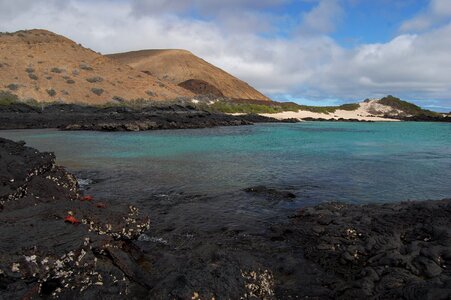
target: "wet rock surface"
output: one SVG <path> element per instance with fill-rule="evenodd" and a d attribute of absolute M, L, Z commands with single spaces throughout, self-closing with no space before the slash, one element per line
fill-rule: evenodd
<path fill-rule="evenodd" d="M 420 115 L 416 115 L 414 116 L 400 118 L 402 119 L 400 120 L 407 121 L 426 122 L 451 122 L 451 117 L 450 115 L 440 116 Z"/>
<path fill-rule="evenodd" d="M 265 197 L 272 199 L 292 199 L 296 198 L 296 195 L 290 191 L 282 190 L 271 188 L 264 186 L 253 186 L 255 187 L 251 187 L 244 189 L 245 192 Z"/>
<path fill-rule="evenodd" d="M 331 278 L 323 283 L 331 290 L 332 298 L 352 299 L 451 299 L 451 199 L 438 201 L 410 202 L 394 204 L 357 206 L 338 203 L 329 203 L 303 209 L 293 217 L 292 222 L 281 230 L 281 236 L 293 246 L 302 248 L 305 258 L 318 264 L 330 274 Z"/>
<path fill-rule="evenodd" d="M 146 284 L 137 278 L 142 268 L 135 262 L 138 258 L 133 249 L 131 241 L 149 228 L 149 218 L 141 216 L 137 208 L 125 205 L 112 207 L 96 201 L 82 201 L 75 178 L 62 168 L 55 165 L 53 154 L 39 152 L 22 144 L 0 139 L 0 157 L 1 171 L 0 200 L 1 204 L 0 219 L 0 299 L 33 299 L 51 297 L 70 299 L 84 298 L 89 299 L 122 299 L 134 284 L 142 286 Z"/>
<path fill-rule="evenodd" d="M 254 123 L 269 122 L 294 122 L 294 120 L 281 121 L 271 118 L 254 115 L 233 116 L 199 110 L 189 105 L 172 105 L 134 109 L 126 107 L 114 107 L 100 108 L 70 104 L 58 104 L 46 106 L 41 109 L 20 103 L 0 107 L 0 129 L 58 128 L 64 130 L 85 130 L 108 131 L 133 131 L 169 129 L 205 128 L 219 126 L 227 126 L 250 125 Z"/>

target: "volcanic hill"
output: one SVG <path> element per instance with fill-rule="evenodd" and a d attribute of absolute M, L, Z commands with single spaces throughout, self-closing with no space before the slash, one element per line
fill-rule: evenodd
<path fill-rule="evenodd" d="M 151 75 L 142 72 L 84 47 L 67 38 L 45 30 L 28 30 L 11 33 L 0 33 L 0 89 L 15 94 L 22 100 L 33 99 L 39 102 L 55 102 L 100 104 L 114 100 L 119 102 L 134 99 L 167 100 L 174 99 L 178 97 L 190 97 L 195 96 L 192 92 L 169 82 L 164 82 Z"/>
<path fill-rule="evenodd" d="M 196 94 L 210 94 L 235 99 L 245 99 L 270 101 L 270 99 L 243 81 L 238 79 L 221 69 L 196 56 L 192 53 L 186 50 L 181 50 L 170 49 L 166 50 L 145 50 L 122 53 L 107 55 L 107 56 L 132 67 L 147 74 L 155 76 L 163 81 L 170 82 L 191 91 Z"/>

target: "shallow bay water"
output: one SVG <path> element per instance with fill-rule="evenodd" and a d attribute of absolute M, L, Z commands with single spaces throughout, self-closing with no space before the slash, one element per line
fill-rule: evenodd
<path fill-rule="evenodd" d="M 104 180 L 109 192 L 120 198 L 139 197 L 145 193 L 163 193 L 167 191 L 212 195 L 234 192 L 253 185 L 261 185 L 292 190 L 298 197 L 298 202 L 309 204 L 325 201 L 343 201 L 355 203 L 434 199 L 439 199 L 451 196 L 451 124 L 429 123 L 352 123 L 307 122 L 296 124 L 265 124 L 261 125 L 188 130 L 154 131 L 133 133 L 67 132 L 52 130 L 17 130 L 0 132 L 0 136 L 16 140 L 25 140 L 28 145 L 43 151 L 52 151 L 56 153 L 58 163 L 73 171 L 96 171 Z"/>
<path fill-rule="evenodd" d="M 150 217 L 153 223 L 147 237 L 158 248 L 158 241 L 163 241 L 162 246 L 178 248 L 217 241 L 221 244 L 230 244 L 229 238 L 241 240 L 267 236 L 273 225 L 288 222 L 287 216 L 294 215 L 299 208 L 329 201 L 340 201 L 359 204 L 395 202 L 410 200 L 440 199 L 451 197 L 451 124 L 427 123 L 355 123 L 306 122 L 297 124 L 263 124 L 248 126 L 185 130 L 153 131 L 132 133 L 116 132 L 68 132 L 53 130 L 24 130 L 0 131 L 0 137 L 26 141 L 28 145 L 43 151 L 55 151 L 58 164 L 65 166 L 77 176 L 88 194 L 114 208 L 118 202 L 134 204 Z M 297 195 L 295 199 L 245 193 L 243 189 L 258 185 L 291 192 Z"/>

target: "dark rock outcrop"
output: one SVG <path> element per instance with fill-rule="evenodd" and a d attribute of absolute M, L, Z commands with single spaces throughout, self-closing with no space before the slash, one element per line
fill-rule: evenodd
<path fill-rule="evenodd" d="M 408 202 L 393 204 L 357 206 L 339 203 L 330 203 L 302 209 L 288 226 L 281 229 L 281 233 L 292 245 L 303 249 L 305 258 L 318 264 L 334 277 L 323 283 L 330 287 L 332 297 L 342 299 L 449 299 L 451 295 L 451 225 L 451 199 L 440 201 Z"/>
<path fill-rule="evenodd" d="M 132 240 L 149 228 L 149 219 L 140 215 L 138 209 L 132 206 L 117 206 L 110 208 L 107 204 L 94 201 L 82 201 L 78 188 L 76 179 L 62 168 L 55 165 L 53 153 L 41 153 L 36 150 L 8 140 L 0 139 L 0 163 L 1 167 L 0 198 L 1 207 L 0 216 L 0 299 L 30 299 L 52 297 L 71 298 L 123 299 L 133 285 L 148 287 L 144 277 L 139 274 L 143 272 L 137 261 L 140 252 L 133 251 Z"/>
<path fill-rule="evenodd" d="M 223 94 L 218 88 L 211 84 L 205 81 L 197 79 L 190 79 L 185 81 L 178 84 L 178 86 L 182 87 L 192 92 L 197 95 L 213 95 L 217 97 L 221 97 L 225 96 Z"/>
<path fill-rule="evenodd" d="M 244 189 L 245 192 L 272 199 L 280 200 L 281 199 L 292 199 L 296 198 L 296 195 L 290 191 L 282 190 L 271 188 L 264 186 L 253 186 L 255 187 L 251 187 Z"/>
<path fill-rule="evenodd" d="M 248 125 L 265 122 L 296 122 L 297 120 L 291 119 L 280 121 L 272 118 L 255 115 L 249 115 L 235 116 L 199 110 L 189 105 L 174 105 L 147 107 L 136 109 L 128 107 L 114 107 L 100 108 L 70 104 L 57 104 L 44 107 L 41 109 L 18 103 L 6 106 L 0 106 L 0 129 L 58 128 L 64 130 L 86 130 L 109 131 L 132 131 L 168 129 L 206 128 L 220 126 L 229 126 Z"/>
<path fill-rule="evenodd" d="M 426 122 L 451 122 L 451 116 L 449 115 L 442 116 L 438 115 L 430 116 L 432 115 L 423 115 L 419 114 L 421 115 L 416 115 L 408 117 L 404 117 L 400 118 L 401 120 L 406 121 Z"/>

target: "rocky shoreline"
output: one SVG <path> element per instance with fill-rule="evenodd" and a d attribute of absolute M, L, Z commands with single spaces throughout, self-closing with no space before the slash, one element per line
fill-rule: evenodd
<path fill-rule="evenodd" d="M 57 128 L 63 130 L 84 130 L 107 131 L 132 131 L 174 129 L 205 128 L 221 126 L 251 125 L 255 123 L 284 122 L 300 122 L 294 119 L 278 120 L 272 118 L 254 115 L 233 116 L 199 110 L 189 105 L 178 105 L 156 106 L 134 109 L 127 107 L 113 107 L 101 108 L 69 104 L 55 104 L 40 108 L 21 103 L 16 103 L 6 106 L 0 106 L 0 129 L 32 129 Z"/>
<path fill-rule="evenodd" d="M 451 298 L 451 200 L 412 202 L 363 206 L 338 203 L 327 203 L 312 207 L 307 207 L 273 222 L 262 222 L 257 232 L 236 228 L 217 228 L 211 224 L 205 230 L 195 231 L 196 225 L 186 228 L 172 228 L 176 218 L 193 218 L 185 205 L 193 205 L 193 209 L 215 203 L 213 198 L 184 195 L 177 202 L 185 203 L 181 216 L 176 203 L 168 203 L 166 198 L 152 199 L 147 210 L 108 199 L 99 200 L 82 193 L 74 176 L 55 164 L 55 156 L 50 153 L 42 153 L 21 143 L 0 139 L 0 299 L 6 299 L 131 299 L 135 298 L 170 299 L 440 299 Z M 243 192 L 260 203 L 267 202 L 292 201 L 296 196 L 289 191 L 263 186 L 249 187 Z M 147 212 L 153 213 L 150 221 Z M 222 216 L 211 216 L 214 220 Z"/>
<path fill-rule="evenodd" d="M 127 289 L 136 282 L 145 285 L 145 278 L 136 262 L 138 258 L 131 241 L 149 228 L 150 218 L 141 215 L 136 207 L 125 205 L 121 207 L 110 207 L 108 203 L 97 202 L 80 194 L 75 177 L 56 165 L 54 155 L 50 153 L 41 153 L 36 150 L 8 140 L 0 139 L 0 159 L 1 171 L 0 206 L 0 299 L 20 299 L 55 298 L 74 299 L 81 295 L 85 298 L 112 299 L 122 299 L 127 293 Z"/>

